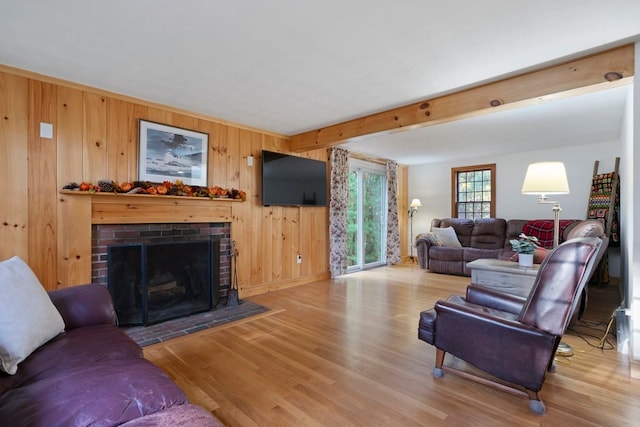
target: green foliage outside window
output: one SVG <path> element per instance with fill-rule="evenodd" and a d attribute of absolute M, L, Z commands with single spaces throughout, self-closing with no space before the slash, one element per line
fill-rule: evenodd
<path fill-rule="evenodd" d="M 492 200 L 492 169 L 482 169 L 474 170 L 470 167 L 459 171 L 455 174 L 456 180 L 456 192 L 455 196 L 457 209 L 456 210 L 457 217 L 475 219 L 491 217 L 492 206 L 496 202 Z"/>
<path fill-rule="evenodd" d="M 384 186 L 385 180 L 383 175 L 364 172 L 360 172 L 362 176 L 362 220 L 363 260 L 364 264 L 374 263 L 382 260 L 382 235 L 385 215 L 383 210 L 385 206 L 384 201 Z M 354 266 L 358 264 L 358 172 L 352 170 L 349 175 L 349 197 L 347 217 L 347 266 Z"/>

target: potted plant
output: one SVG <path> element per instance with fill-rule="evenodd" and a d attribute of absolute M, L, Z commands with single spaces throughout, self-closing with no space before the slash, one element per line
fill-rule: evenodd
<path fill-rule="evenodd" d="M 536 248 L 538 248 L 539 240 L 534 236 L 528 236 L 523 233 L 520 233 L 519 238 L 510 240 L 513 250 L 518 253 L 518 261 L 521 266 L 525 267 L 529 267 L 533 265 L 533 255 Z"/>

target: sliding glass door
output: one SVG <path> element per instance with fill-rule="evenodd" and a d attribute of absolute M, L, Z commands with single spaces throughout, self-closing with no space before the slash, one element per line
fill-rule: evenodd
<path fill-rule="evenodd" d="M 386 233 L 386 208 L 387 204 L 386 193 L 386 172 L 384 166 L 350 159 L 348 220 L 347 239 L 347 266 L 350 271 L 381 265 L 385 263 Z"/>

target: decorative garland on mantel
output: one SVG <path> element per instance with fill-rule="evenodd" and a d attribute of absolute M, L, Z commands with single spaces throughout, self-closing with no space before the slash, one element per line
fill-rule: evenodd
<path fill-rule="evenodd" d="M 180 179 L 174 182 L 166 181 L 160 184 L 152 183 L 148 181 L 118 182 L 107 180 L 99 180 L 96 186 L 90 182 L 84 181 L 79 184 L 73 182 L 65 185 L 62 190 L 70 190 L 83 191 L 91 193 L 105 193 L 138 194 L 197 197 L 233 199 L 246 201 L 246 192 L 233 188 L 228 190 L 218 186 L 209 187 L 193 186 L 184 184 Z"/>

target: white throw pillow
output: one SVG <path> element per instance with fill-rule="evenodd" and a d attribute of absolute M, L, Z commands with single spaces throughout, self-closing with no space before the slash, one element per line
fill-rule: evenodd
<path fill-rule="evenodd" d="M 64 331 L 64 321 L 41 284 L 33 272 L 20 258 L 16 256 L 8 260 L 0 262 L 0 370 L 12 375 L 17 372 L 17 365 L 25 359 L 36 349 L 60 333 Z"/>
<path fill-rule="evenodd" d="M 457 235 L 453 227 L 450 226 L 445 228 L 433 228 L 432 233 L 436 236 L 440 246 L 447 247 L 462 247 L 457 237 Z"/>

